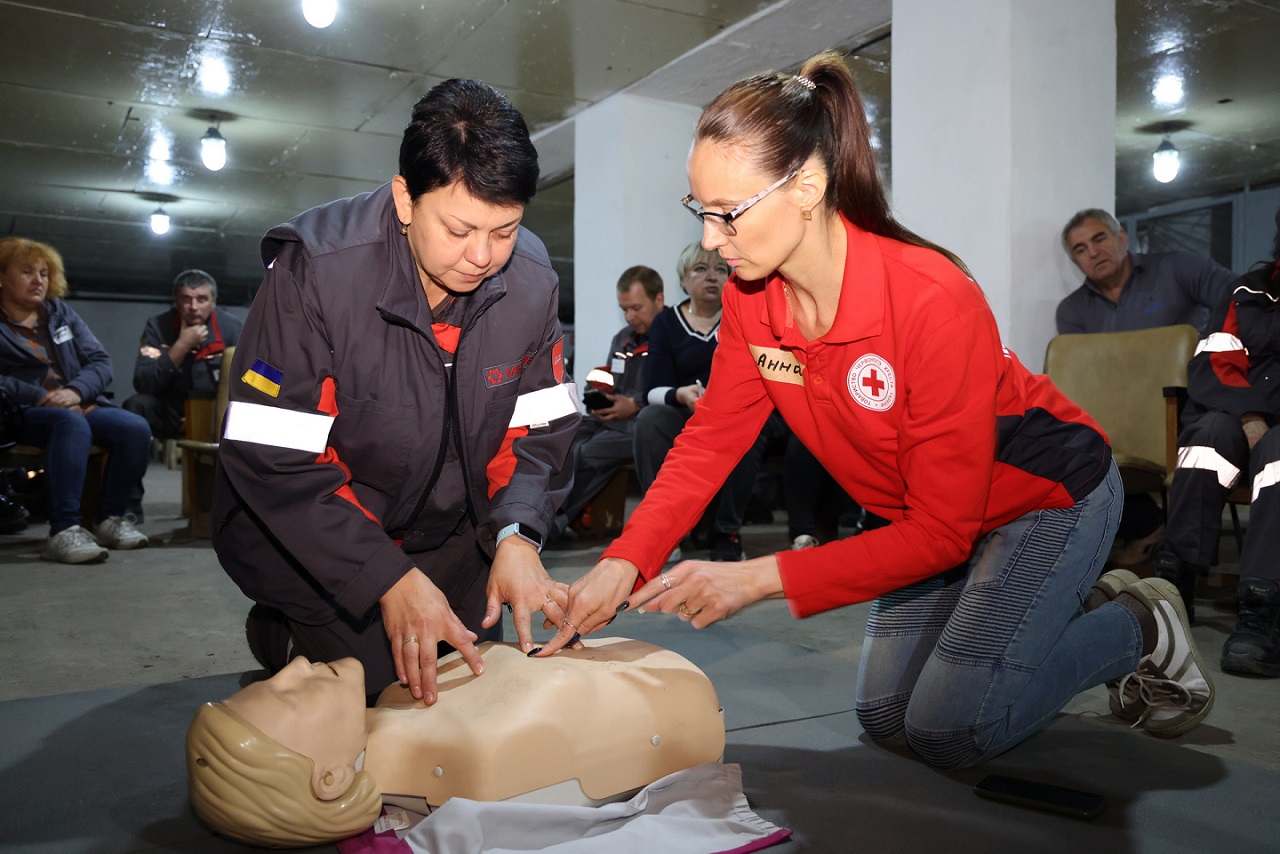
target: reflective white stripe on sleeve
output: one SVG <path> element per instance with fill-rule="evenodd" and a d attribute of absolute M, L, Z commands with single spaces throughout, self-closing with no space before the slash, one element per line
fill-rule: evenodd
<path fill-rule="evenodd" d="M 1256 476 L 1253 481 L 1251 501 L 1256 501 L 1262 489 L 1273 486 L 1280 482 L 1280 461 L 1268 463 Z"/>
<path fill-rule="evenodd" d="M 1226 333 L 1216 332 L 1210 334 L 1198 342 L 1194 355 L 1198 355 L 1202 352 L 1232 352 L 1236 351 L 1247 352 L 1242 342 L 1237 336 Z"/>
<path fill-rule="evenodd" d="M 1231 489 L 1239 478 L 1240 470 L 1220 455 L 1214 448 L 1206 446 L 1190 446 L 1178 448 L 1177 469 L 1201 469 L 1214 472 L 1217 476 L 1218 481 L 1224 489 Z"/>
<path fill-rule="evenodd" d="M 509 428 L 540 425 L 578 411 L 577 403 L 566 384 L 559 384 L 517 396 L 514 413 L 509 424 Z"/>
<path fill-rule="evenodd" d="M 296 450 L 320 453 L 325 450 L 334 418 L 324 414 L 302 412 L 240 401 L 234 401 L 229 404 L 223 438 Z"/>

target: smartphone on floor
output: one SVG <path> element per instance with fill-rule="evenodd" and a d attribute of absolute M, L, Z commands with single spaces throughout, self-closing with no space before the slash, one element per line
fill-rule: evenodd
<path fill-rule="evenodd" d="M 1102 795 L 1004 775 L 989 775 L 974 787 L 975 793 L 982 798 L 1043 810 L 1078 819 L 1093 819 L 1103 811 L 1105 801 Z"/>

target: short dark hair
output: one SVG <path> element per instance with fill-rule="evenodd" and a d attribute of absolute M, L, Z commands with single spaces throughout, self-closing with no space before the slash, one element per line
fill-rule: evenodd
<path fill-rule="evenodd" d="M 622 273 L 617 282 L 617 293 L 623 293 L 629 290 L 634 283 L 640 283 L 645 293 L 651 300 L 655 300 L 664 290 L 662 278 L 656 270 L 644 265 L 637 265 L 628 268 Z"/>
<path fill-rule="evenodd" d="M 195 268 L 191 268 L 178 273 L 173 282 L 173 296 L 176 298 L 181 288 L 195 288 L 207 286 L 211 288 L 211 295 L 215 300 L 217 296 L 217 285 L 213 276 L 205 271 Z"/>
<path fill-rule="evenodd" d="M 405 180 L 411 201 L 440 187 L 458 183 L 474 198 L 491 205 L 527 204 L 535 194 L 539 171 L 537 155 L 521 113 L 496 89 L 479 81 L 453 78 L 436 85 L 418 101 L 403 136 L 399 156 L 399 173 Z"/>

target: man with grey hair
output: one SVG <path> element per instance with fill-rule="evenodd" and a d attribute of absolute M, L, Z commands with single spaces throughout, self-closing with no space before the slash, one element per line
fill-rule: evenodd
<path fill-rule="evenodd" d="M 1184 251 L 1143 254 L 1128 252 L 1128 235 L 1111 214 L 1097 207 L 1078 211 L 1061 231 L 1064 250 L 1085 276 L 1083 284 L 1060 302 L 1055 316 L 1058 334 L 1124 331 L 1187 323 L 1202 331 L 1211 311 L 1226 293 L 1236 274 L 1205 257 Z"/>
<path fill-rule="evenodd" d="M 185 399 L 192 396 L 210 398 L 215 396 L 225 348 L 236 345 L 242 326 L 240 319 L 216 311 L 217 285 L 213 277 L 203 270 L 189 269 L 178 273 L 173 284 L 173 307 L 149 319 L 144 327 L 132 382 L 137 393 L 123 402 L 124 409 L 145 417 L 155 438 L 168 439 L 184 436 Z M 141 519 L 142 488 L 140 484 L 135 491 L 130 510 Z"/>

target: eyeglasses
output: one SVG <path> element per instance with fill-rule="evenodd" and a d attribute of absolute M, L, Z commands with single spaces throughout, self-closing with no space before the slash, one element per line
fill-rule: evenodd
<path fill-rule="evenodd" d="M 743 202 L 731 210 L 723 213 L 706 211 L 694 206 L 692 193 L 681 199 L 681 204 L 702 223 L 711 225 L 723 233 L 731 236 L 737 233 L 732 223 L 739 218 L 748 210 L 771 193 L 798 175 L 800 170 L 794 170 L 759 193 Z"/>

